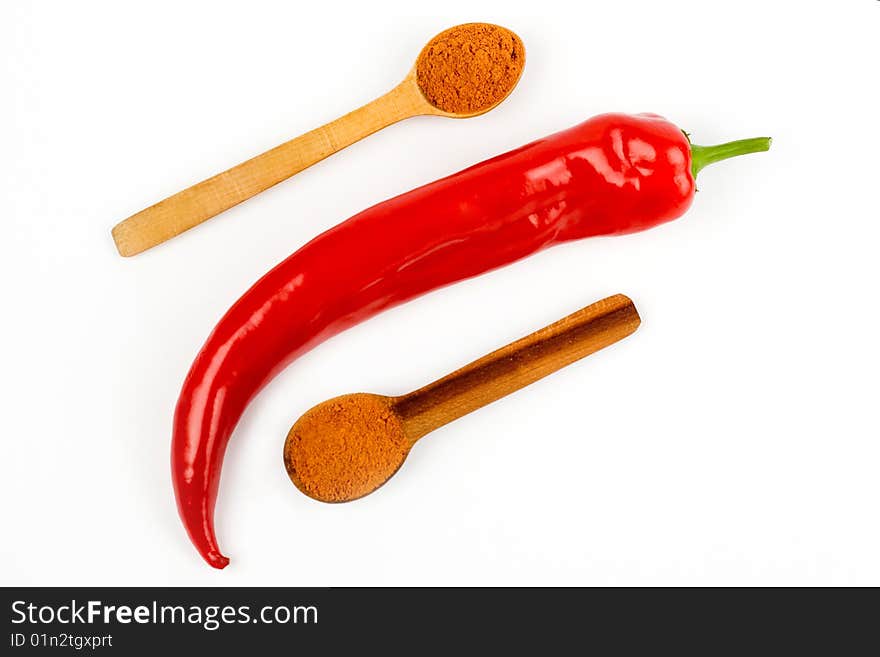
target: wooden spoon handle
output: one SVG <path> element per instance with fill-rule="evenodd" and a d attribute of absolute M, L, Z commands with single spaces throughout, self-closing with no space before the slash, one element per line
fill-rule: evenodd
<path fill-rule="evenodd" d="M 394 400 L 394 408 L 403 420 L 407 437 L 412 443 L 431 431 L 532 383 L 633 333 L 641 323 L 638 313 L 629 297 L 618 294 L 595 303 L 465 366 L 453 373 L 416 391 Z"/>
<path fill-rule="evenodd" d="M 403 82 L 385 95 L 352 112 L 173 195 L 117 224 L 111 231 L 120 256 L 135 255 L 163 242 L 238 204 L 388 125 L 423 112 L 428 106 L 410 75 Z"/>

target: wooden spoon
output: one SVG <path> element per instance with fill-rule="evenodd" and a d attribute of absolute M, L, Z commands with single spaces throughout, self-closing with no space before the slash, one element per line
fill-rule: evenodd
<path fill-rule="evenodd" d="M 345 395 L 322 403 L 307 411 L 291 428 L 284 445 L 284 463 L 291 480 L 306 495 L 323 502 L 345 502 L 367 495 L 387 481 L 403 463 L 412 446 L 429 432 L 509 394 L 633 333 L 640 324 L 640 318 L 631 300 L 623 295 L 615 295 L 588 306 L 528 336 L 506 346 L 425 387 L 400 397 L 392 397 L 363 393 Z"/>
<path fill-rule="evenodd" d="M 401 83 L 383 96 L 352 112 L 173 195 L 117 224 L 112 230 L 112 235 L 121 256 L 132 256 L 159 244 L 195 226 L 307 168 L 340 150 L 387 126 L 407 118 L 420 115 L 466 118 L 482 114 L 492 109 L 507 97 L 519 79 L 524 61 L 524 51 L 519 37 L 505 28 L 489 24 L 468 24 L 451 28 L 435 36 L 422 51 L 414 66 Z M 418 81 L 434 69 L 433 62 L 443 59 L 443 53 L 431 46 L 451 33 L 458 38 L 458 51 L 476 61 L 479 48 L 460 42 L 460 34 L 472 33 L 475 26 L 483 36 L 496 34 L 496 39 L 503 37 L 515 48 L 518 59 L 515 74 L 497 96 L 486 95 L 484 89 L 477 89 L 473 111 L 463 112 L 447 111 L 441 99 L 431 103 Z M 477 68 L 469 59 L 462 59 L 461 75 L 476 75 Z"/>

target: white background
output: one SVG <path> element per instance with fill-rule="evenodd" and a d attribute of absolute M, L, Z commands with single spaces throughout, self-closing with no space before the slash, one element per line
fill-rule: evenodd
<path fill-rule="evenodd" d="M 2 219 L 2 344 L 3 456 L 0 460 L 0 581 L 6 585 L 441 585 L 880 584 L 880 432 L 878 428 L 878 118 L 880 3 L 874 1 L 606 2 L 373 2 L 329 2 L 5 2 L 0 5 L 0 212 Z M 290 367 L 252 404 L 229 445 L 216 514 L 220 545 L 233 561 L 225 571 L 213 571 L 196 556 L 177 517 L 169 476 L 170 419 L 184 374 L 215 321 L 253 281 L 311 237 L 375 202 L 611 109 L 662 113 L 704 143 L 769 134 L 773 150 L 716 165 L 702 172 L 696 203 L 683 219 L 643 234 L 571 243 L 392 310 L 323 344 Z M 402 470 L 379 493 L 352 504 L 329 506 L 305 498 L 289 482 L 280 459 L 285 432 L 302 411 L 331 396 L 354 391 L 401 394 L 615 291 L 631 295 L 644 317 L 633 337 L 435 433 L 417 446 Z M 446 26 L 476 20 L 505 24 L 523 37 L 529 59 L 520 86 L 502 106 L 478 119 L 417 118 L 393 126 L 166 245 L 130 260 L 117 256 L 108 231 L 116 222 L 173 192 L 362 104 L 393 86 L 406 73 L 424 41 Z"/>

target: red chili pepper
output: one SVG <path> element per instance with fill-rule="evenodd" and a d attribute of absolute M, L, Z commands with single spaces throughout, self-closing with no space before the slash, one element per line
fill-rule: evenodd
<path fill-rule="evenodd" d="M 176 410 L 172 451 L 172 474 L 180 515 L 194 545 L 211 566 L 222 568 L 229 564 L 216 542 L 212 519 L 226 445 L 243 411 L 255 394 L 290 362 L 325 339 L 392 306 L 448 284 L 491 270 L 563 241 L 597 235 L 623 234 L 648 228 L 681 216 L 693 201 L 695 174 L 706 164 L 737 155 L 769 149 L 770 139 L 759 138 L 710 147 L 691 146 L 682 130 L 657 115 L 605 114 L 374 206 L 316 237 L 265 275 L 234 304 L 209 336 L 184 382 Z"/>

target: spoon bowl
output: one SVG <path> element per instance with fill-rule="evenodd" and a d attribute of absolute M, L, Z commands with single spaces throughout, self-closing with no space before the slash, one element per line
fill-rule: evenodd
<path fill-rule="evenodd" d="M 407 79 L 412 77 L 420 94 L 432 109 L 428 114 L 453 118 L 469 118 L 488 112 L 506 99 L 518 83 L 524 69 L 525 51 L 522 42 L 514 32 L 498 25 L 483 23 L 468 23 L 449 28 L 432 38 L 421 51 Z"/>
<path fill-rule="evenodd" d="M 395 474 L 406 458 L 412 445 L 406 434 L 404 423 L 394 409 L 394 398 L 365 393 L 343 395 L 324 402 L 307 411 L 291 428 L 284 446 L 284 463 L 292 482 L 306 495 L 323 502 L 338 502 L 354 500 L 375 490 Z"/>

